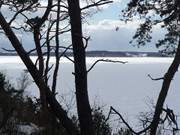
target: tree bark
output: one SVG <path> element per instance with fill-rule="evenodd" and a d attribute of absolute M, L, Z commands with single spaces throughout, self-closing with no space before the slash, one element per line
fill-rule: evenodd
<path fill-rule="evenodd" d="M 46 97 L 47 101 L 49 104 L 55 115 L 61 122 L 63 126 L 67 131 L 70 135 L 79 135 L 79 132 L 75 126 L 72 121 L 67 115 L 67 113 L 58 102 L 53 95 L 51 91 L 47 85 L 45 83 L 38 70 L 34 64 L 29 57 L 29 56 L 22 46 L 17 37 L 8 24 L 5 19 L 1 12 L 0 13 L 0 24 L 6 35 L 10 41 L 12 45 L 13 46 L 27 68 L 32 77 L 39 89 L 40 90 L 44 90 L 46 94 Z"/>
<path fill-rule="evenodd" d="M 156 135 L 157 130 L 160 119 L 160 115 L 161 115 L 164 103 L 167 96 L 170 85 L 171 82 L 175 74 L 178 69 L 180 62 L 180 38 L 179 40 L 178 47 L 176 53 L 176 54 L 173 61 L 164 77 L 164 79 L 160 93 L 156 104 L 155 111 L 152 123 L 151 122 L 150 135 Z"/>
<path fill-rule="evenodd" d="M 87 80 L 86 60 L 84 59 L 86 58 L 85 53 L 85 48 L 83 42 L 82 35 L 81 12 L 79 4 L 79 0 L 68 0 L 69 10 L 70 21 L 71 27 L 72 44 L 73 48 L 74 61 L 75 79 L 76 94 L 77 108 L 80 125 L 81 133 L 83 135 L 94 135 L 91 110 L 88 97 Z"/>

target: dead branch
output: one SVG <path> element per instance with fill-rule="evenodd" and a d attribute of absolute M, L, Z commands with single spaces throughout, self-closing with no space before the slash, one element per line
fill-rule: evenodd
<path fill-rule="evenodd" d="M 115 114 L 119 116 L 122 121 L 133 134 L 138 135 L 142 134 L 148 130 L 149 130 L 151 125 L 150 125 L 144 129 L 138 132 L 137 132 L 130 126 L 119 112 L 111 106 L 110 109 L 108 116 L 106 120 L 106 121 L 109 120 L 111 114 Z"/>
<path fill-rule="evenodd" d="M 91 71 L 97 63 L 102 62 L 114 63 L 118 63 L 125 64 L 128 62 L 119 61 L 106 59 L 99 59 L 93 63 L 91 67 L 87 70 L 87 73 Z"/>
<path fill-rule="evenodd" d="M 149 73 L 148 76 L 151 80 L 156 81 L 160 80 L 164 80 L 164 77 L 157 78 L 153 78 Z"/>

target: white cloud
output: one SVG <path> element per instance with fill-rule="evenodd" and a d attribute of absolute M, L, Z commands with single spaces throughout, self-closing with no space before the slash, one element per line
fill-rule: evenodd
<path fill-rule="evenodd" d="M 134 34 L 141 21 L 137 20 L 135 20 L 131 22 L 126 23 L 122 21 L 118 20 L 103 20 L 101 21 L 100 21 L 96 24 L 88 25 L 84 26 L 84 35 L 89 36 L 91 37 L 91 41 L 89 43 L 88 50 L 102 50 L 121 51 L 155 51 L 155 42 L 162 37 L 162 33 L 159 29 L 155 31 L 156 35 L 155 37 L 150 44 L 145 46 L 138 50 L 138 48 L 137 47 L 133 47 L 130 43 L 129 45 L 129 41 L 131 41 Z M 116 30 L 117 26 L 119 28 L 117 32 Z"/>
<path fill-rule="evenodd" d="M 91 42 L 90 40 L 88 49 L 91 50 L 111 50 L 116 51 L 137 50 L 137 48 L 133 48 L 130 44 L 129 46 L 129 41 L 131 40 L 134 33 L 136 29 L 141 22 L 141 21 L 135 18 L 134 21 L 133 21 L 126 23 L 124 21 L 118 20 L 109 19 L 105 19 L 93 24 L 87 25 L 89 24 L 84 24 L 83 29 L 84 27 L 83 31 L 85 35 L 91 36 Z M 22 40 L 23 38 L 23 41 L 26 45 L 27 48 L 32 48 L 32 42 L 33 38 L 31 37 L 30 39 L 29 35 L 25 36 L 23 34 Z M 67 44 L 67 41 L 69 44 L 69 36 L 65 35 L 61 37 L 61 42 Z M 34 14 L 35 15 L 42 15 L 43 11 L 44 10 L 41 10 Z M 113 0 L 116 1 L 112 4 L 123 2 L 122 0 Z M 1 41 L 0 47 L 8 41 Z M 156 38 L 160 37 L 162 35 L 158 34 L 161 32 L 157 32 L 157 34 Z M 119 30 L 117 32 L 116 29 L 118 26 Z M 5 11 L 3 12 L 4 14 L 8 11 L 3 10 Z M 18 19 L 22 19 L 17 17 L 17 21 L 19 21 Z M 43 3 L 44 6 L 47 3 Z M 19 35 L 19 38 L 21 38 L 21 35 Z M 11 16 L 9 14 L 5 14 L 8 16 L 8 15 Z M 16 25 L 18 24 L 14 24 L 12 25 Z M 149 49 L 148 46 L 147 49 Z"/>
<path fill-rule="evenodd" d="M 84 26 L 85 30 L 90 31 L 88 32 L 99 30 L 115 30 L 118 26 L 119 30 L 121 28 L 132 29 L 136 29 L 140 23 L 141 22 L 137 20 L 130 22 L 125 23 L 124 21 L 116 20 L 110 20 L 107 19 L 99 21 L 97 24 L 86 25 Z"/>

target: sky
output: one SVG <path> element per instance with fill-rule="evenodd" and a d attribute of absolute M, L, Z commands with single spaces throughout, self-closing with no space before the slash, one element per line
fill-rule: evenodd
<path fill-rule="evenodd" d="M 140 20 L 135 20 L 126 24 L 126 23 L 120 20 L 121 16 L 121 10 L 125 9 L 128 0 L 116 0 L 112 3 L 104 6 L 99 9 L 102 9 L 95 14 L 90 17 L 87 18 L 85 23 L 83 25 L 83 30 L 84 36 L 90 36 L 90 40 L 88 45 L 87 50 L 96 50 L 117 51 L 158 51 L 158 49 L 156 49 L 155 44 L 159 38 L 160 40 L 162 36 L 162 32 L 158 29 L 155 29 L 154 33 L 152 34 L 153 38 L 152 42 L 143 47 L 138 48 L 135 44 L 129 44 L 140 22 Z M 33 38 L 28 35 L 18 33 L 19 37 L 20 37 L 22 42 L 25 44 L 25 48 L 29 49 L 32 48 L 33 44 Z M 1 49 L 3 47 L 8 48 L 11 46 L 8 40 L 3 36 L 1 36 L 0 45 Z M 66 38 L 66 36 L 63 36 L 59 39 L 64 42 L 68 42 Z M 119 28 L 117 32 L 116 30 L 117 26 Z M 6 14 L 5 11 L 4 14 Z"/>
<path fill-rule="evenodd" d="M 153 36 L 152 42 L 147 44 L 148 45 L 139 48 L 137 47 L 135 42 L 132 44 L 128 43 L 132 40 L 132 38 L 136 31 L 141 21 L 139 20 L 134 20 L 131 22 L 126 23 L 120 20 L 122 16 L 122 12 L 121 11 L 127 7 L 128 0 L 114 0 L 116 1 L 105 8 L 100 12 L 96 14 L 91 18 L 89 18 L 90 22 L 90 23 L 89 27 L 88 25 L 84 26 L 89 33 L 91 37 L 91 39 L 89 47 L 90 50 L 98 49 L 99 50 L 106 49 L 104 50 L 119 51 L 158 51 L 158 50 L 155 46 L 156 42 L 160 39 L 162 38 L 163 34 L 160 28 L 155 28 L 153 33 L 152 34 L 152 38 Z M 117 32 L 116 29 L 118 26 L 119 30 Z"/>

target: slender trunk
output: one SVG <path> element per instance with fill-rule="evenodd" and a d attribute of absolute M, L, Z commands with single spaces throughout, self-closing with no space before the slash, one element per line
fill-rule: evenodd
<path fill-rule="evenodd" d="M 40 37 L 39 39 L 40 35 L 40 28 L 36 28 L 35 26 L 33 34 L 34 36 L 34 40 L 35 44 L 38 57 L 39 65 L 39 72 L 42 77 L 43 75 L 44 67 L 44 63 L 42 50 L 40 42 Z"/>
<path fill-rule="evenodd" d="M 59 27 L 60 13 L 60 4 L 61 0 L 58 0 L 57 7 L 58 5 L 57 9 L 57 13 L 56 28 L 56 34 L 55 38 L 56 42 L 55 54 L 56 62 L 53 76 L 52 91 L 55 96 L 57 81 L 57 79 L 59 67 L 60 56 L 59 55 Z"/>
<path fill-rule="evenodd" d="M 39 72 L 34 64 L 29 57 L 29 56 L 22 46 L 17 37 L 12 30 L 6 21 L 1 12 L 0 13 L 0 25 L 4 31 L 6 35 L 10 41 L 12 45 L 15 49 L 18 54 L 27 68 L 32 77 L 39 89 L 40 90 L 44 90 L 46 95 L 47 101 L 53 111 L 53 112 L 60 121 L 61 122 L 63 126 L 67 131 L 70 135 L 79 135 L 79 132 L 75 126 L 72 121 L 67 115 L 67 113 L 58 102 L 53 95 L 51 91 L 44 82 L 42 77 L 41 77 Z"/>
<path fill-rule="evenodd" d="M 86 59 L 85 61 L 85 57 L 86 58 L 85 54 L 85 50 L 82 37 L 82 32 L 81 15 L 81 11 L 79 5 L 79 0 L 68 0 L 69 10 L 70 19 L 71 27 L 71 31 L 73 50 L 74 59 L 75 77 L 76 97 L 77 104 L 77 108 L 80 125 L 81 133 L 83 135 L 94 135 L 91 110 L 88 97 L 87 82 Z"/>
<path fill-rule="evenodd" d="M 51 51 L 49 38 L 51 29 L 52 27 L 50 24 L 50 22 L 47 30 L 46 40 L 47 52 L 46 56 L 46 60 L 45 64 L 46 62 L 45 66 L 44 77 L 46 78 L 44 78 L 46 86 L 47 84 L 48 86 L 48 77 L 49 67 L 50 55 Z"/>
<path fill-rule="evenodd" d="M 44 69 L 44 60 L 42 50 L 40 43 L 40 38 L 39 40 L 40 32 L 40 28 L 36 27 L 35 26 L 33 34 L 34 36 L 34 40 L 35 44 L 38 57 L 39 66 L 38 67 L 39 73 L 41 77 L 43 77 Z M 40 90 L 40 98 L 42 106 L 42 107 L 45 111 L 47 108 L 46 96 L 44 90 L 42 90 L 44 89 Z"/>
<path fill-rule="evenodd" d="M 57 16 L 56 20 L 57 18 L 56 23 L 56 33 L 55 40 L 56 42 L 55 55 L 56 60 L 55 67 L 53 75 L 52 88 L 52 93 L 54 96 L 55 98 L 56 94 L 57 78 L 58 74 L 60 61 L 59 50 L 59 24 L 60 20 L 59 22 L 60 18 L 60 4 L 61 0 L 58 0 L 57 5 Z M 52 114 L 51 121 L 52 122 L 51 127 L 52 131 L 51 134 L 54 135 L 55 133 L 56 127 L 55 129 L 56 123 L 56 117 L 53 115 Z"/>
<path fill-rule="evenodd" d="M 173 78 L 175 74 L 178 69 L 180 62 L 180 38 L 179 41 L 177 51 L 173 61 L 164 77 L 164 79 L 160 93 L 156 104 L 155 111 L 152 123 L 151 122 L 150 135 L 155 135 L 157 131 L 158 125 L 160 120 L 160 116 L 162 112 L 163 107 L 166 97 L 167 96 L 171 81 Z"/>

